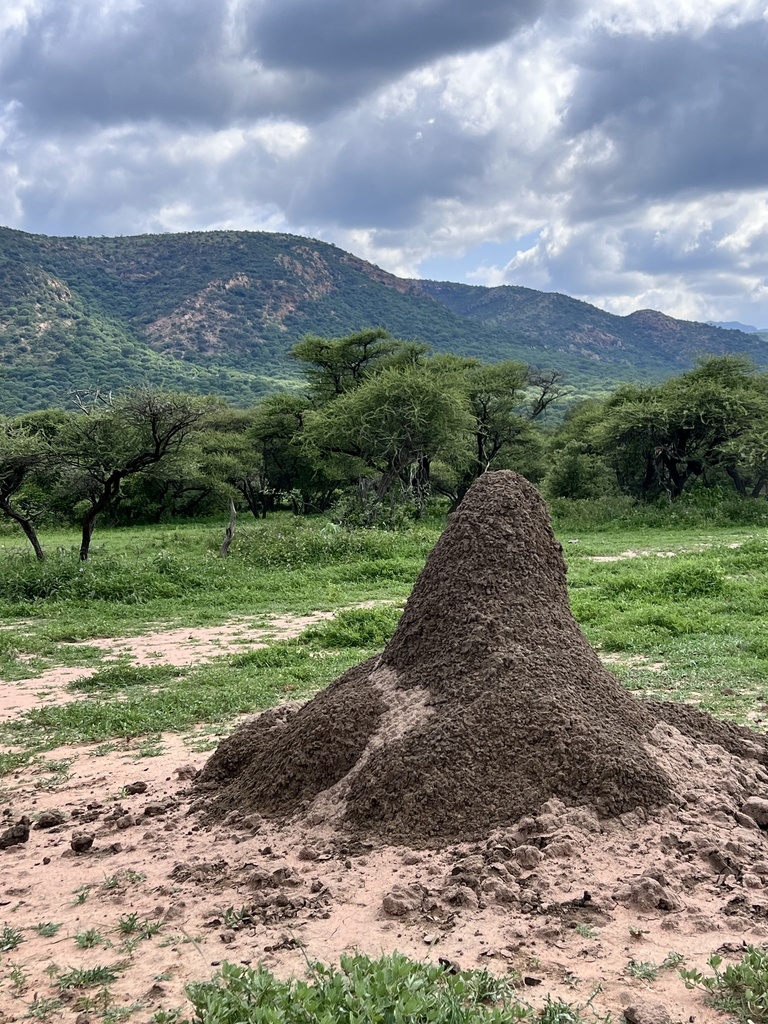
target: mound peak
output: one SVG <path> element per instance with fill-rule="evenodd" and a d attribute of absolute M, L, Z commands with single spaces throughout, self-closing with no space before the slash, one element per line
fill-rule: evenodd
<path fill-rule="evenodd" d="M 509 470 L 485 474 L 472 486 L 427 560 L 392 639 L 381 655 L 351 669 L 301 708 L 270 711 L 243 726 L 220 745 L 206 766 L 197 784 L 213 792 L 213 814 L 223 814 L 234 807 L 277 817 L 303 812 L 311 823 L 326 820 L 348 831 L 415 846 L 471 840 L 532 813 L 553 797 L 569 805 L 589 805 L 602 817 L 677 801 L 674 784 L 645 741 L 658 722 L 663 705 L 644 705 L 629 695 L 601 663 L 570 612 L 562 550 L 553 533 L 544 501 L 529 482 Z M 689 731 L 718 732 L 698 719 Z"/>

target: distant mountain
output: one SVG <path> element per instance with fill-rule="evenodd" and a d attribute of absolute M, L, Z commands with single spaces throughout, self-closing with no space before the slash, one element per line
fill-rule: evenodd
<path fill-rule="evenodd" d="M 752 325 L 748 325 L 737 321 L 720 322 L 714 321 L 706 322 L 711 326 L 719 327 L 724 329 L 733 330 L 737 330 L 746 333 L 764 333 L 768 332 L 768 328 L 758 328 Z"/>
<path fill-rule="evenodd" d="M 400 338 L 424 340 L 437 349 L 493 360 L 511 358 L 565 371 L 579 393 L 602 390 L 626 379 L 655 380 L 690 366 L 700 353 L 746 352 L 761 363 L 768 361 L 766 341 L 759 336 L 676 320 L 651 310 L 618 317 L 567 296 L 514 287 L 495 288 L 402 279 L 332 245 L 299 236 L 258 232 L 221 231 L 111 238 L 47 237 L 0 227 L 0 392 L 4 413 L 64 404 L 73 388 L 115 388 L 144 381 L 201 393 L 218 393 L 237 403 L 251 403 L 270 389 L 298 384 L 297 368 L 287 355 L 292 345 L 306 333 L 338 337 L 367 326 L 382 325 Z"/>

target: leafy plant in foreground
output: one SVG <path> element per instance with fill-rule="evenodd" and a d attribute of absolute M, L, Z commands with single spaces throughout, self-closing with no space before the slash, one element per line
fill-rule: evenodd
<path fill-rule="evenodd" d="M 701 987 L 706 991 L 713 1006 L 732 1015 L 745 1024 L 766 1024 L 768 1020 L 768 950 L 750 946 L 740 963 L 729 965 L 722 971 L 723 958 L 717 954 L 709 958 L 708 963 L 714 974 L 708 977 L 696 970 L 681 970 L 680 974 L 688 988 Z"/>
<path fill-rule="evenodd" d="M 497 1024 L 534 1017 L 531 1008 L 519 1002 L 507 981 L 495 978 L 486 971 L 462 971 L 452 974 L 442 966 L 415 962 L 397 953 L 373 961 L 364 955 L 342 957 L 339 968 L 313 964 L 311 981 L 277 979 L 263 967 L 252 969 L 224 963 L 219 977 L 210 982 L 190 985 L 187 990 L 198 1020 L 210 1024 L 232 1024 L 246 1019 L 251 1024 L 297 1024 L 313 1021 L 333 1021 L 337 1024 L 350 1024 L 363 1020 L 371 1024 L 411 1020 L 450 1021 L 454 1024 Z M 569 1020 L 577 1021 L 574 1013 Z"/>

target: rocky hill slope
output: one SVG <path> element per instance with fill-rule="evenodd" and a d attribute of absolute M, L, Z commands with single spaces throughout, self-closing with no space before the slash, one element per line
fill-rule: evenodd
<path fill-rule="evenodd" d="M 333 245 L 297 236 L 260 232 L 220 231 L 110 238 L 82 237 L 54 238 L 0 227 L 0 385 L 4 412 L 63 404 L 71 390 L 90 387 L 114 388 L 145 381 L 202 393 L 219 393 L 237 403 L 249 403 L 268 390 L 297 381 L 297 370 L 287 352 L 306 332 L 335 337 L 372 325 L 383 325 L 399 338 L 424 340 L 437 349 L 493 360 L 512 358 L 565 371 L 579 390 L 606 389 L 620 380 L 658 378 L 685 368 L 704 352 L 747 352 L 762 363 L 766 342 L 758 336 L 675 320 L 650 310 L 620 318 L 565 296 L 512 287 L 493 288 L 400 279 Z"/>

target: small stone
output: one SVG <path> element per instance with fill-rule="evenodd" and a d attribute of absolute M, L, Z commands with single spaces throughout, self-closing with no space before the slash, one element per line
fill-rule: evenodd
<path fill-rule="evenodd" d="M 236 936 L 234 930 L 224 930 L 219 933 L 219 937 L 223 944 L 230 944 L 235 941 Z"/>
<path fill-rule="evenodd" d="M 741 813 L 750 817 L 760 826 L 768 826 L 768 800 L 754 796 L 747 799 L 741 806 Z"/>
<path fill-rule="evenodd" d="M 43 865 L 47 865 L 51 863 L 51 859 L 49 856 L 45 856 L 42 861 Z"/>
<path fill-rule="evenodd" d="M 95 837 L 93 833 L 82 831 L 77 831 L 73 833 L 70 843 L 71 848 L 78 853 L 88 851 L 93 845 Z"/>
<path fill-rule="evenodd" d="M 148 817 L 163 815 L 167 813 L 167 808 L 163 803 L 157 802 L 151 802 L 144 806 L 143 814 Z"/>
<path fill-rule="evenodd" d="M 624 1013 L 625 1018 L 632 1024 L 670 1024 L 671 1020 L 669 1013 L 663 1004 L 654 1000 L 638 998 L 633 1004 L 625 1008 Z"/>
<path fill-rule="evenodd" d="M 65 815 L 60 810 L 48 810 L 41 813 L 37 819 L 33 827 L 34 830 L 39 830 L 51 828 L 59 825 L 63 823 L 65 819 Z"/>
<path fill-rule="evenodd" d="M 115 820 L 115 827 L 119 830 L 124 830 L 135 824 L 136 820 L 132 814 L 125 814 Z"/>
<path fill-rule="evenodd" d="M 303 846 L 298 852 L 297 856 L 300 861 L 315 861 L 318 859 L 319 855 L 318 851 L 313 847 L 309 846 Z"/>
<path fill-rule="evenodd" d="M 762 888 L 763 884 L 762 880 L 759 875 L 749 872 L 745 872 L 742 877 L 741 880 L 745 888 L 754 889 Z"/>
<path fill-rule="evenodd" d="M 439 938 L 439 936 L 433 933 L 428 933 L 424 935 L 422 940 L 426 945 L 431 946 L 436 944 Z"/>

